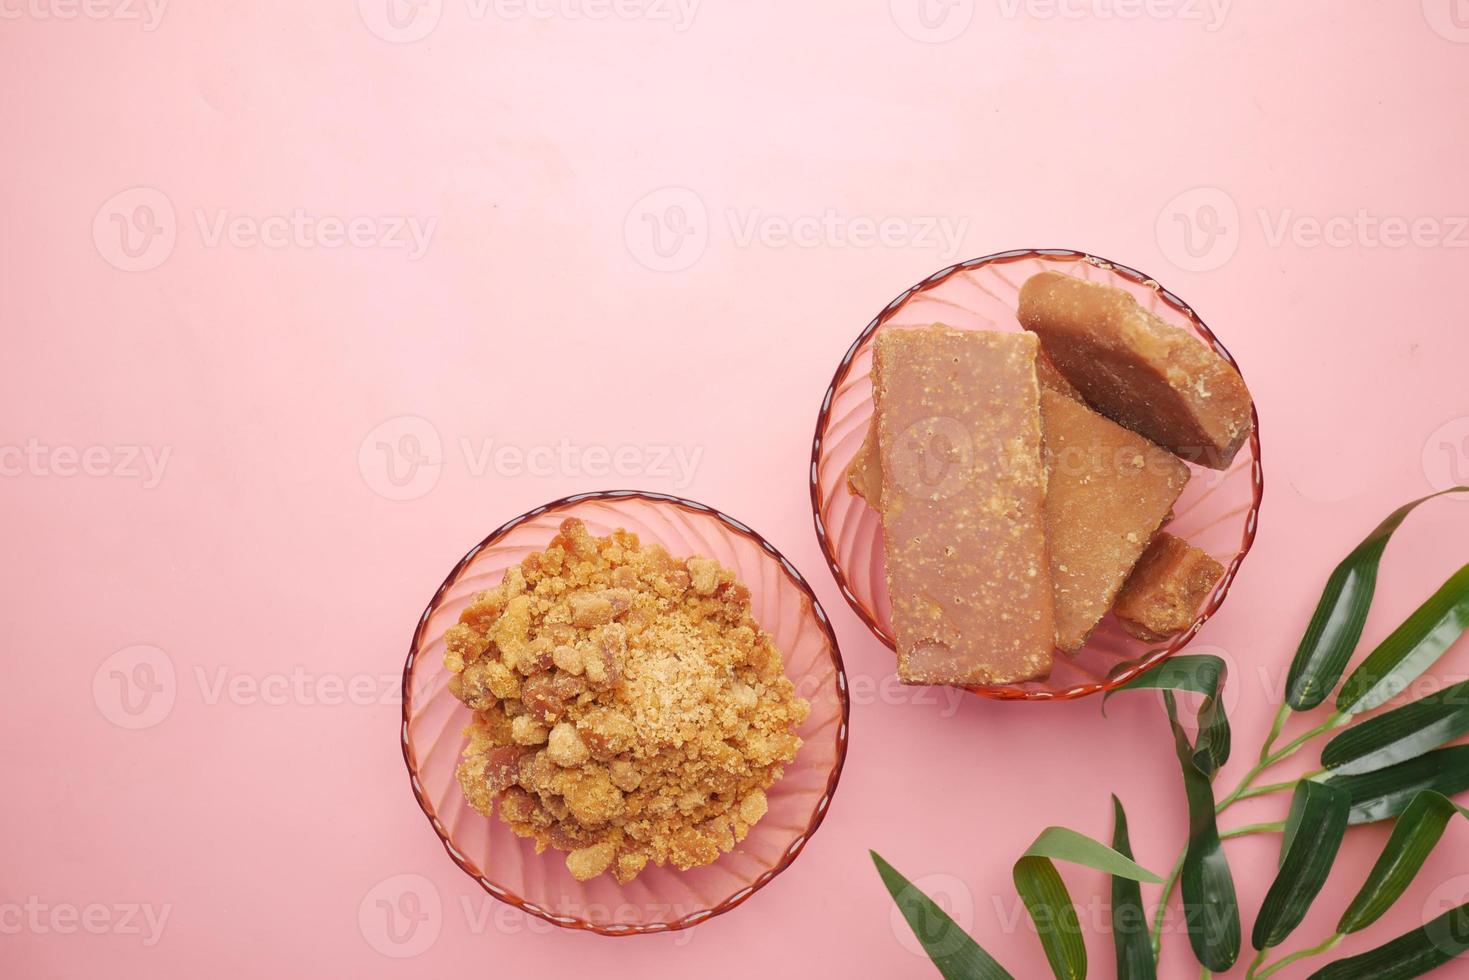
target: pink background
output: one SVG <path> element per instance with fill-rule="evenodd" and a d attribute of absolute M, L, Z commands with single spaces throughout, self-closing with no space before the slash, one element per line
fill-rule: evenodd
<path fill-rule="evenodd" d="M 1260 539 L 1226 606 L 1197 642 L 1230 658 L 1237 748 L 1228 786 L 1258 745 L 1289 657 L 1329 567 L 1389 508 L 1469 470 L 1466 309 L 1469 28 L 1463 1 L 1226 3 L 1222 24 L 1201 5 L 1070 4 L 956 1 L 923 29 L 915 1 L 702 3 L 682 25 L 660 16 L 684 8 L 627 0 L 606 19 L 566 0 L 535 8 L 443 0 L 395 35 L 378 3 L 177 3 L 150 29 L 104 1 L 72 20 L 65 0 L 1 4 L 0 295 L 6 374 L 0 394 L 6 679 L 0 849 L 0 971 L 9 976 L 701 976 L 928 976 L 865 854 L 870 846 L 944 898 L 1018 977 L 1044 975 L 1044 960 L 1015 903 L 1009 866 L 1042 826 L 1059 822 L 1105 838 L 1112 790 L 1128 804 L 1141 863 L 1164 872 L 1184 839 L 1184 804 L 1161 709 L 1150 695 L 1061 705 L 1005 705 L 878 686 L 892 666 L 834 590 L 813 535 L 805 482 L 812 424 L 831 371 L 855 333 L 900 290 L 951 261 L 1022 245 L 1079 247 L 1149 271 L 1193 304 L 1237 356 L 1260 404 L 1267 489 Z M 494 905 L 445 855 L 410 795 L 399 750 L 395 682 L 415 620 L 440 579 L 467 548 L 503 520 L 561 494 L 619 484 L 680 493 L 724 508 L 764 533 L 808 575 L 835 621 L 856 695 L 847 768 L 827 822 L 794 866 L 746 905 L 687 934 L 621 941 L 559 931 Z M 1389 553 L 1372 642 L 1467 557 L 1469 503 L 1441 502 L 1414 517 Z M 1468 827 L 1457 826 L 1405 901 L 1350 951 L 1381 942 L 1469 895 Z M 220 211 L 251 225 L 299 210 L 308 220 L 365 218 L 357 246 L 290 234 L 275 246 L 210 233 Z M 1324 937 L 1386 836 L 1357 830 L 1320 906 L 1284 950 Z M 1248 926 L 1272 874 L 1276 840 L 1230 844 Z M 750 216 L 787 222 L 828 213 L 888 225 L 885 241 L 853 240 L 838 221 L 791 242 L 773 225 L 747 240 Z M 1416 241 L 1386 243 L 1354 226 L 1328 244 L 1311 237 L 1310 221 L 1361 213 L 1417 226 Z M 436 222 L 422 256 L 375 242 L 395 215 Z M 384 932 L 379 897 L 400 908 L 405 887 L 429 911 L 412 939 Z M 1100 874 L 1065 871 L 1088 923 L 1107 889 Z M 535 468 L 465 455 L 461 441 L 533 451 Z M 119 907 L 140 902 L 169 917 L 151 946 Z M 701 454 L 690 482 L 660 466 L 660 446 Z M 1170 937 L 1162 975 L 1196 976 L 1183 936 Z M 169 455 L 159 481 L 138 476 L 128 446 Z M 1233 810 L 1223 824 L 1280 818 L 1275 797 Z M 1090 927 L 1093 976 L 1111 976 L 1110 939 Z M 921 232 L 935 216 L 965 231 L 952 251 Z M 620 446 L 625 475 L 586 474 Z M 1438 673 L 1461 680 L 1469 661 L 1461 645 Z"/>

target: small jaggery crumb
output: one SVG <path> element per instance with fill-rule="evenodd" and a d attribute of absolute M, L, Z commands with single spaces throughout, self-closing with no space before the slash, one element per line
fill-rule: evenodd
<path fill-rule="evenodd" d="M 623 530 L 596 539 L 579 520 L 567 519 L 547 548 L 510 567 L 501 584 L 476 596 L 444 638 L 452 693 L 474 711 L 457 776 L 467 801 L 480 813 L 498 815 L 518 835 L 566 852 L 566 868 L 580 881 L 609 872 L 622 884 L 633 880 L 650 862 L 683 870 L 712 863 L 744 838 L 768 810 L 767 791 L 803 744 L 795 732 L 811 710 L 785 674 L 782 655 L 751 615 L 749 590 L 715 560 L 701 557 L 679 559 Z"/>

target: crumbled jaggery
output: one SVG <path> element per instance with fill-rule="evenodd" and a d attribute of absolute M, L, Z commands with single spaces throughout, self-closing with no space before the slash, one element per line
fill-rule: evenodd
<path fill-rule="evenodd" d="M 711 863 L 734 847 L 767 811 L 766 791 L 802 745 L 795 731 L 810 711 L 784 672 L 782 656 L 751 616 L 749 591 L 711 558 L 679 559 L 623 530 L 595 539 L 580 521 L 568 518 L 545 551 L 530 554 L 495 587 L 478 595 L 446 635 L 445 664 L 454 675 L 449 689 L 475 712 L 457 776 L 469 804 L 489 817 L 498 799 L 500 816 L 516 834 L 567 852 L 566 866 L 579 881 L 610 871 L 623 884 L 635 878 L 649 862 L 686 869 Z"/>

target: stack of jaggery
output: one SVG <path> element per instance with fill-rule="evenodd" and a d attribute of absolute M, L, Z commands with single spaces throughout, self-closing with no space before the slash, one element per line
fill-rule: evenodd
<path fill-rule="evenodd" d="M 1047 676 L 1056 651 L 1079 651 L 1109 609 L 1130 634 L 1154 642 L 1189 628 L 1200 603 L 1224 572 L 1207 553 L 1162 530 L 1191 475 L 1188 463 L 1225 470 L 1252 432 L 1252 400 L 1237 370 L 1198 339 L 1145 310 L 1127 291 L 1047 271 L 1023 284 L 1018 315 L 1025 333 L 958 330 L 939 324 L 920 329 L 886 328 L 875 337 L 873 426 L 848 471 L 849 487 L 880 511 L 900 678 L 907 683 L 977 685 L 1015 683 Z"/>

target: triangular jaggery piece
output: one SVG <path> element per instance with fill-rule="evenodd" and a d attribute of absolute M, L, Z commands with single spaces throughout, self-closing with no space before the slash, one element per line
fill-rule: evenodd
<path fill-rule="evenodd" d="M 1142 307 L 1128 291 L 1055 272 L 1043 272 L 1028 279 L 1021 288 L 1018 317 L 1023 327 L 1036 333 L 1055 366 L 1097 411 L 1189 461 L 1215 469 L 1227 469 L 1253 429 L 1252 399 L 1236 368 L 1188 332 L 1172 325 Z"/>

